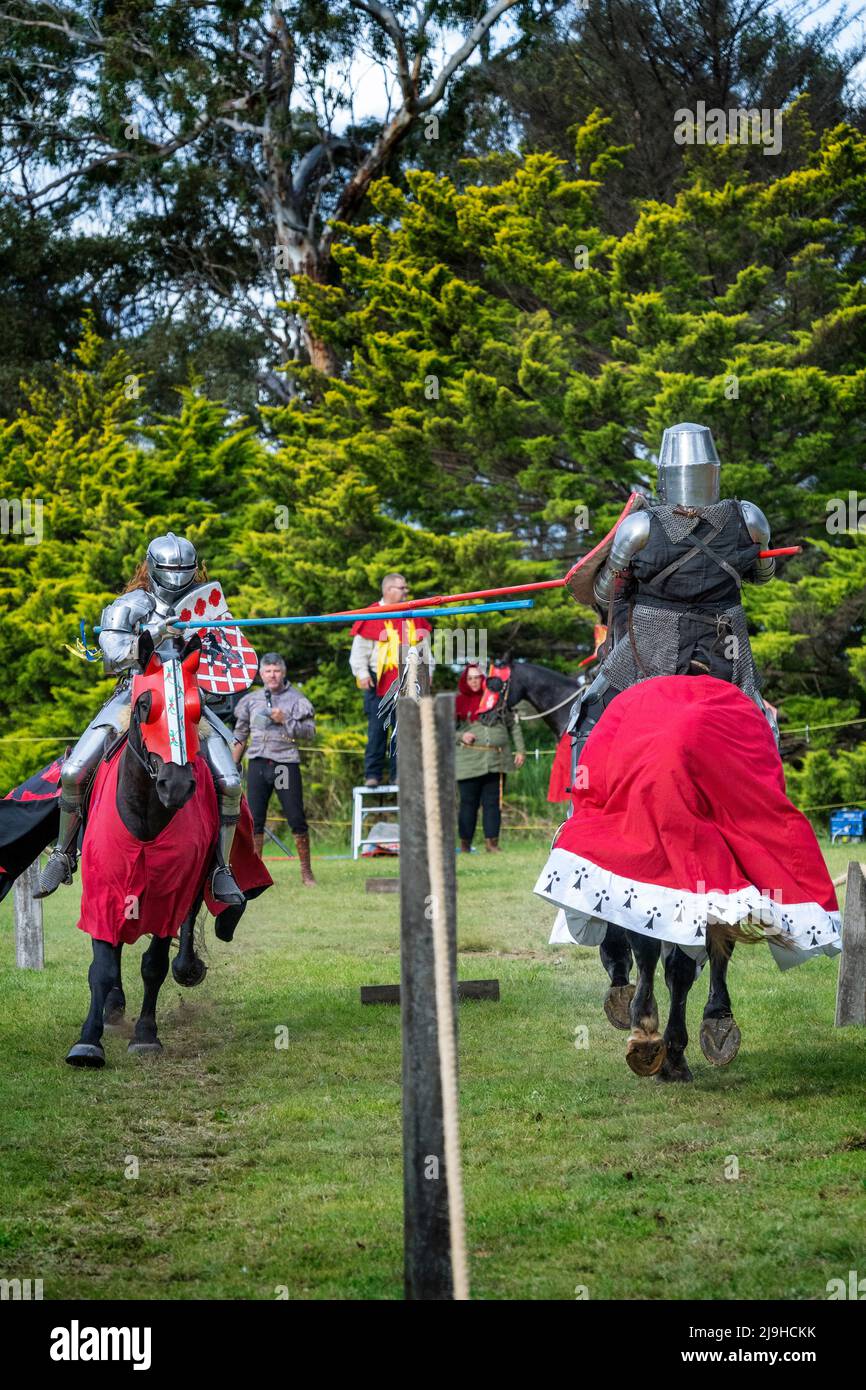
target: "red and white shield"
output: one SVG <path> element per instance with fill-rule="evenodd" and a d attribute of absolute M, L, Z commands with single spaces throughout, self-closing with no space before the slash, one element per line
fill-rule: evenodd
<path fill-rule="evenodd" d="M 201 628 L 202 652 L 198 673 L 198 685 L 205 693 L 227 695 L 238 693 L 249 688 L 257 674 L 258 666 L 257 655 L 239 628 L 232 626 L 224 628 Z M 211 621 L 224 621 L 232 617 L 219 583 L 207 583 L 189 592 L 182 600 L 175 615 L 180 622 Z"/>

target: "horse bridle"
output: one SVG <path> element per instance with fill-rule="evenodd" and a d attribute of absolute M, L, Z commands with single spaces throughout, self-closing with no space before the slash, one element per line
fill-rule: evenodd
<path fill-rule="evenodd" d="M 159 768 L 153 766 L 150 761 L 151 755 L 145 747 L 143 755 L 134 745 L 130 737 L 127 737 L 127 747 L 144 769 L 152 781 L 156 782 L 158 776 Z M 143 743 L 141 732 L 141 723 L 136 703 L 132 706 L 131 715 L 131 722 Z"/>

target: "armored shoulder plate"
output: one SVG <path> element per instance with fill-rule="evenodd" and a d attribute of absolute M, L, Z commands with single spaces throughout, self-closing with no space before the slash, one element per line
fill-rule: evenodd
<path fill-rule="evenodd" d="M 647 510 L 633 511 L 622 520 L 616 530 L 607 561 L 596 576 L 593 589 L 595 601 L 602 612 L 607 608 L 616 575 L 626 569 L 635 555 L 646 545 L 650 534 L 650 516 Z"/>
<path fill-rule="evenodd" d="M 141 625 L 153 614 L 155 607 L 153 596 L 145 590 L 134 590 L 121 595 L 103 610 L 100 626 L 99 643 L 106 673 L 115 675 L 128 668 L 134 663 L 137 645 L 137 634 Z"/>
<path fill-rule="evenodd" d="M 650 514 L 646 509 L 630 514 L 621 522 L 616 531 L 609 559 L 609 566 L 615 570 L 624 570 L 636 553 L 646 545 L 650 534 Z"/>
<path fill-rule="evenodd" d="M 134 590 L 120 596 L 104 609 L 100 622 L 102 629 L 120 632 L 132 632 L 136 623 L 150 616 L 155 606 L 153 596 L 145 590 Z"/>
<path fill-rule="evenodd" d="M 765 515 L 757 506 L 749 501 L 744 500 L 739 503 L 741 512 L 750 536 L 753 541 L 766 548 L 770 539 L 771 534 L 769 524 Z"/>

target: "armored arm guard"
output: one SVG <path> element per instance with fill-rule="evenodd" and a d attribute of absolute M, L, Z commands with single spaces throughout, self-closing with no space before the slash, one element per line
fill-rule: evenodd
<path fill-rule="evenodd" d="M 650 521 L 648 512 L 643 510 L 627 515 L 617 528 L 609 556 L 595 578 L 593 589 L 595 599 L 601 611 L 606 611 L 612 591 L 621 579 L 635 555 L 646 545 L 650 532 Z"/>
<path fill-rule="evenodd" d="M 155 604 L 151 595 L 143 590 L 135 590 L 121 596 L 103 610 L 99 640 L 106 674 L 118 674 L 131 668 L 136 663 L 138 638 L 154 611 Z"/>
<path fill-rule="evenodd" d="M 739 504 L 742 515 L 751 539 L 763 548 L 767 548 L 770 540 L 770 526 L 764 514 L 755 504 L 742 500 Z M 747 578 L 754 584 L 765 584 L 775 576 L 775 559 L 770 557 L 763 559 L 757 559 L 749 571 Z"/>

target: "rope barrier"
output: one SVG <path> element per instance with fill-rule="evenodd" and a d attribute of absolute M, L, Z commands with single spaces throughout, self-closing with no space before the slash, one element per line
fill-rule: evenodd
<path fill-rule="evenodd" d="M 469 1300 L 469 1281 L 465 1234 L 465 1221 L 459 1134 L 459 1109 L 455 1037 L 446 918 L 445 847 L 443 843 L 433 699 L 420 700 L 421 746 L 425 812 L 427 824 L 427 854 L 430 885 L 437 1029 L 443 1114 L 443 1131 L 449 1203 L 449 1223 L 454 1301 Z"/>
<path fill-rule="evenodd" d="M 848 727 L 866 723 L 866 718 L 858 718 L 858 719 L 821 724 L 808 724 L 791 729 L 780 725 L 780 736 L 786 736 L 792 734 L 805 733 L 808 740 L 808 735 L 812 732 L 825 729 L 843 727 Z"/>
<path fill-rule="evenodd" d="M 827 729 L 866 724 L 866 718 L 858 718 L 852 720 L 831 722 L 822 724 L 809 724 L 792 728 L 780 726 L 780 736 L 784 737 L 800 733 L 810 733 Z M 8 735 L 0 735 L 0 742 L 21 743 L 52 742 L 77 742 L 80 732 L 63 735 L 28 736 Z M 345 748 L 307 747 L 299 746 L 297 752 L 306 755 L 341 756 L 363 757 L 365 750 L 361 748 Z M 549 756 L 555 753 L 555 748 L 537 748 L 527 751 L 527 757 Z M 545 717 L 543 714 L 524 715 L 516 714 L 516 718 L 522 723 Z M 562 703 L 543 713 L 549 714 L 576 697 L 570 694 Z"/>

